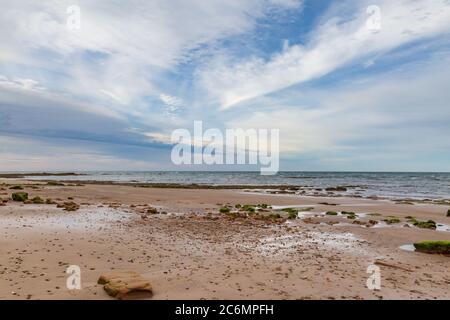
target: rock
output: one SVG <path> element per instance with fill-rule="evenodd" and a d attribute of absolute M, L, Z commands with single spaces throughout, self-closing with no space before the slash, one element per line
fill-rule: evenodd
<path fill-rule="evenodd" d="M 77 211 L 80 207 L 79 205 L 73 202 L 65 202 L 62 204 L 58 204 L 57 207 L 60 208 L 64 208 L 65 211 Z"/>
<path fill-rule="evenodd" d="M 17 192 L 12 194 L 12 199 L 15 201 L 23 202 L 27 200 L 28 198 L 28 193 L 24 192 Z"/>
<path fill-rule="evenodd" d="M 432 220 L 424 221 L 420 221 L 415 219 L 410 219 L 412 220 L 407 221 L 411 223 L 418 228 L 431 229 L 435 230 L 437 226 L 436 227 L 436 222 Z"/>
<path fill-rule="evenodd" d="M 46 199 L 45 203 L 48 204 L 56 204 L 56 202 L 49 198 L 47 199 Z"/>
<path fill-rule="evenodd" d="M 152 287 L 149 281 L 141 276 L 141 275 L 133 271 L 115 271 L 107 273 L 100 276 L 98 280 L 98 284 L 104 285 L 104 290 L 111 296 L 120 299 L 124 299 L 136 297 L 151 297 L 153 294 Z"/>
<path fill-rule="evenodd" d="M 389 225 L 393 224 L 397 224 L 401 222 L 401 220 L 397 218 L 388 218 L 390 219 L 385 219 L 382 221 L 387 222 L 385 223 Z"/>
<path fill-rule="evenodd" d="M 439 254 L 450 255 L 450 241 L 423 241 L 418 243 L 414 243 L 414 248 L 415 246 L 416 251 L 425 253 L 434 254 Z"/>
<path fill-rule="evenodd" d="M 44 200 L 38 196 L 37 196 L 32 199 L 30 200 L 35 204 L 44 204 Z"/>
<path fill-rule="evenodd" d="M 450 208 L 447 212 L 447 217 L 450 217 Z"/>
<path fill-rule="evenodd" d="M 19 185 L 16 185 L 9 188 L 12 190 L 23 190 L 23 186 Z"/>
<path fill-rule="evenodd" d="M 56 181 L 49 181 L 48 180 L 47 185 L 52 186 L 64 186 L 64 184 Z"/>
<path fill-rule="evenodd" d="M 343 192 L 347 191 L 347 188 L 342 186 L 338 186 L 336 187 L 329 187 L 324 190 L 329 191 L 334 191 Z"/>
<path fill-rule="evenodd" d="M 230 208 L 227 207 L 223 207 L 219 209 L 220 213 L 229 213 L 231 211 Z"/>
<path fill-rule="evenodd" d="M 147 209 L 147 213 L 150 214 L 157 214 L 158 212 L 156 208 L 151 207 Z"/>

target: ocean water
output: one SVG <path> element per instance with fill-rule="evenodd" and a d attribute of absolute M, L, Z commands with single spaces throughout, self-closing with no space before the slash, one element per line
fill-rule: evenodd
<path fill-rule="evenodd" d="M 49 176 L 29 177 L 30 179 L 45 180 L 87 180 L 142 183 L 166 183 L 189 184 L 220 185 L 285 185 L 316 188 L 323 188 L 341 186 L 350 186 L 347 193 L 365 196 L 376 196 L 392 198 L 445 199 L 450 199 L 450 173 L 387 173 L 379 172 L 375 173 L 365 172 L 281 172 L 273 176 L 263 176 L 258 172 L 190 172 L 186 171 L 180 172 L 168 171 L 154 172 L 137 172 L 133 171 L 119 172 L 78 172 L 84 175 L 72 176 Z"/>

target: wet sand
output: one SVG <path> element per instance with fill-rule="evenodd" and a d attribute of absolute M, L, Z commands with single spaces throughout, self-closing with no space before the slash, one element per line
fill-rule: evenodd
<path fill-rule="evenodd" d="M 422 229 L 407 225 L 407 215 L 422 220 L 434 220 L 439 224 L 450 225 L 450 218 L 446 217 L 448 206 L 425 204 L 396 204 L 390 201 L 337 197 L 331 198 L 249 193 L 241 190 L 179 189 L 86 184 L 82 186 L 50 186 L 43 183 L 0 179 L 0 198 L 9 198 L 14 191 L 8 188 L 15 183 L 30 183 L 24 186 L 30 197 L 50 198 L 58 202 L 73 201 L 81 206 L 79 210 L 71 212 L 46 204 L 26 204 L 10 201 L 0 208 L 0 299 L 111 299 L 96 282 L 102 273 L 113 270 L 130 270 L 138 272 L 150 280 L 154 289 L 153 299 L 417 299 L 450 299 L 450 257 L 401 250 L 400 246 L 424 240 L 450 240 L 450 232 Z M 275 206 L 313 208 L 300 214 L 301 218 L 279 222 L 263 221 L 247 218 L 232 219 L 218 210 L 225 204 L 263 204 Z M 356 220 L 364 224 L 371 220 L 381 221 L 391 216 L 399 217 L 401 223 L 388 226 L 381 222 L 374 227 L 360 226 L 344 216 L 330 217 L 322 214 L 328 211 L 352 211 L 360 215 Z M 77 264 L 81 269 L 82 290 L 68 290 L 66 286 L 66 267 Z M 381 268 L 381 290 L 370 290 L 366 287 L 367 267 L 375 263 Z M 157 208 L 160 214 L 150 215 L 144 214 L 149 206 Z M 382 216 L 368 216 L 375 212 Z M 279 212 L 273 209 L 266 213 Z"/>

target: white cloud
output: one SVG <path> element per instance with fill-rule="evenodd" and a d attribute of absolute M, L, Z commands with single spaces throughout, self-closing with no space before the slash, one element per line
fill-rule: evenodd
<path fill-rule="evenodd" d="M 26 90 L 34 91 L 45 90 L 45 88 L 39 85 L 39 82 L 32 79 L 16 78 L 9 79 L 8 77 L 0 75 L 0 86 L 7 88 L 12 88 Z"/>
<path fill-rule="evenodd" d="M 385 0 L 377 2 L 381 9 L 381 30 L 374 32 L 366 27 L 366 22 L 369 17 L 365 11 L 369 2 L 359 2 L 353 16 L 347 12 L 345 17 L 337 17 L 327 20 L 312 32 L 306 45 L 294 45 L 289 47 L 267 60 L 255 57 L 237 64 L 231 58 L 221 57 L 213 61 L 199 73 L 199 82 L 206 92 L 224 108 L 231 107 L 244 101 L 282 89 L 294 84 L 316 79 L 360 58 L 370 55 L 382 53 L 401 46 L 407 43 L 450 32 L 450 2 L 440 0 L 420 0 L 390 1 Z"/>
<path fill-rule="evenodd" d="M 10 136 L 0 136 L 0 155 L 1 171 L 68 171 L 77 170 L 81 171 L 100 170 L 156 170 L 162 168 L 161 163 L 153 162 L 150 158 L 146 159 L 143 156 L 141 160 L 134 160 L 123 156 L 111 154 L 102 144 L 88 145 L 84 145 L 72 140 L 60 141 L 48 140 L 8 135 Z"/>
<path fill-rule="evenodd" d="M 446 87 L 450 80 L 449 58 L 441 60 L 433 61 L 416 69 L 403 72 L 393 72 L 374 78 L 356 79 L 344 85 L 320 90 L 309 89 L 301 92 L 291 90 L 276 97 L 263 97 L 255 100 L 247 114 L 240 112 L 239 116 L 227 121 L 227 127 L 238 128 L 280 128 L 280 149 L 285 156 L 328 154 L 333 157 L 342 152 L 347 153 L 350 158 L 357 158 L 358 154 L 374 158 L 391 153 L 396 155 L 408 152 L 412 154 L 440 150 L 444 151 L 450 149 L 450 129 L 445 119 L 450 119 L 450 109 L 448 105 L 450 94 Z M 307 101 L 314 96 L 314 108 L 306 103 L 302 105 L 299 101 Z M 255 106 L 260 104 L 266 106 L 265 111 L 255 111 Z"/>
<path fill-rule="evenodd" d="M 172 114 L 176 113 L 183 104 L 183 100 L 180 98 L 166 94 L 162 93 L 159 97 L 162 102 L 166 105 L 166 110 L 168 114 Z"/>
<path fill-rule="evenodd" d="M 193 54 L 193 50 L 201 48 L 205 50 L 216 42 L 227 37 L 248 32 L 254 28 L 258 19 L 264 16 L 270 8 L 294 8 L 298 1 L 290 0 L 231 0 L 227 1 L 217 0 L 176 0 L 172 1 L 158 0 L 146 1 L 132 0 L 125 3 L 119 0 L 107 1 L 98 1 L 82 0 L 75 2 L 81 8 L 81 27 L 78 31 L 67 28 L 67 7 L 74 5 L 74 1 L 34 1 L 30 0 L 18 1 L 9 0 L 2 3 L 0 14 L 0 36 L 2 43 L 1 62 L 15 66 L 14 76 L 23 77 L 22 73 L 37 72 L 43 85 L 49 89 L 73 94 L 74 99 L 93 99 L 123 113 L 144 112 L 149 108 L 142 100 L 144 96 L 153 95 L 158 96 L 161 91 L 157 84 L 163 71 L 172 70 L 180 63 L 190 59 Z M 55 80 L 52 73 L 64 76 L 62 81 Z"/>

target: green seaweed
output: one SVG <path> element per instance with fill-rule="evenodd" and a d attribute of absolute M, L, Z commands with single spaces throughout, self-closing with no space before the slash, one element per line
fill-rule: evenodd
<path fill-rule="evenodd" d="M 230 208 L 226 207 L 223 207 L 219 209 L 220 213 L 229 213 L 230 212 Z"/>
<path fill-rule="evenodd" d="M 35 204 L 43 204 L 46 202 L 43 199 L 38 196 L 35 197 L 30 200 Z"/>
<path fill-rule="evenodd" d="M 292 211 L 293 212 L 289 212 L 288 215 L 288 219 L 291 220 L 297 219 L 298 215 L 298 212 Z"/>
<path fill-rule="evenodd" d="M 48 180 L 47 185 L 52 186 L 64 186 L 64 183 L 63 183 L 56 181 L 49 181 Z"/>
<path fill-rule="evenodd" d="M 378 213 L 370 213 L 366 215 L 370 216 L 382 216 L 382 214 Z"/>
<path fill-rule="evenodd" d="M 418 243 L 414 243 L 414 246 L 418 252 L 421 252 L 433 254 L 441 254 L 450 255 L 450 241 L 423 241 Z"/>
<path fill-rule="evenodd" d="M 242 210 L 249 212 L 255 212 L 256 210 L 254 205 L 243 205 Z"/>
<path fill-rule="evenodd" d="M 15 201 L 23 202 L 27 200 L 28 200 L 28 193 L 24 192 L 16 192 L 18 193 L 13 193 L 12 195 L 12 199 Z"/>
<path fill-rule="evenodd" d="M 401 222 L 402 221 L 398 218 L 391 218 L 387 219 L 382 220 L 387 223 L 389 225 L 393 224 L 397 224 Z"/>
<path fill-rule="evenodd" d="M 415 219 L 411 219 L 411 220 L 407 221 L 413 224 L 413 225 L 419 228 L 430 229 L 436 229 L 436 222 L 432 220 L 424 221 L 420 221 Z"/>

